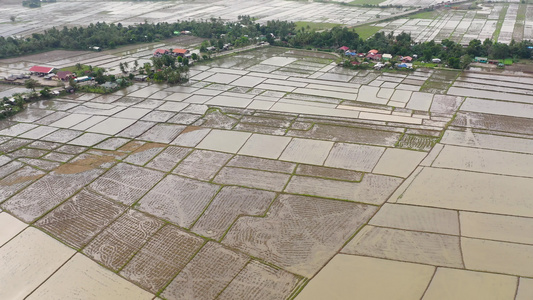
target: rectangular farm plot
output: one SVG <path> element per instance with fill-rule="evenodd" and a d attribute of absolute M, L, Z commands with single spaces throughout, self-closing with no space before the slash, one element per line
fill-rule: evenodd
<path fill-rule="evenodd" d="M 227 163 L 232 156 L 233 155 L 225 153 L 203 150 L 195 150 L 180 163 L 173 172 L 175 174 L 196 179 L 209 181 L 215 176 L 219 169 Z"/>
<path fill-rule="evenodd" d="M 333 142 L 313 140 L 294 138 L 283 152 L 280 158 L 280 160 L 310 164 L 322 165 L 326 159 L 330 151 L 333 146 Z"/>
<path fill-rule="evenodd" d="M 42 232 L 34 228 L 30 227 L 14 238 L 8 243 L 0 248 L 0 282 L 0 299 L 21 299 L 25 297 L 29 294 L 58 269 L 71 257 L 75 254 L 75 251 L 66 246 Z"/>
<path fill-rule="evenodd" d="M 528 118 L 533 118 L 533 100 L 527 104 L 522 103 L 488 100 L 473 98 L 467 98 L 461 107 L 461 111 L 467 111 L 483 113 L 510 116 Z"/>
<path fill-rule="evenodd" d="M 342 253 L 375 257 L 387 259 L 429 264 L 459 268 L 463 268 L 462 256 L 458 236 L 443 235 L 431 233 L 418 232 L 370 226 L 366 226 L 343 248 Z"/>
<path fill-rule="evenodd" d="M 332 149 L 324 165 L 330 167 L 353 170 L 368 172 L 372 171 L 385 150 L 385 148 L 381 147 L 363 145 L 342 143 L 336 143 Z"/>
<path fill-rule="evenodd" d="M 226 152 L 233 153 L 237 153 L 251 135 L 251 133 L 233 131 L 217 130 L 213 130 L 198 144 L 197 148 Z"/>
<path fill-rule="evenodd" d="M 243 254 L 230 250 L 215 242 L 208 242 L 201 250 L 170 284 L 163 292 L 162 295 L 165 299 L 174 300 L 203 299 L 215 299 L 218 294 L 226 287 L 248 262 L 250 258 Z"/>
<path fill-rule="evenodd" d="M 149 162 L 146 167 L 155 169 L 160 170 L 164 172 L 167 172 L 174 168 L 176 164 L 189 154 L 191 150 L 187 148 L 177 147 L 173 146 L 169 146 Z"/>
<path fill-rule="evenodd" d="M 169 143 L 175 139 L 187 126 L 181 125 L 176 125 L 170 124 L 158 123 L 143 134 L 138 139 L 149 141 L 163 143 Z"/>
<path fill-rule="evenodd" d="M 431 166 L 437 167 L 458 169 L 481 172 L 499 174 L 518 176 L 533 177 L 533 172 L 531 168 L 533 164 L 533 155 L 482 149 L 471 148 L 448 145 L 446 145 Z"/>
<path fill-rule="evenodd" d="M 533 179 L 464 171 L 432 168 L 424 168 L 415 178 L 399 199 L 390 199 L 399 203 L 472 211 L 533 217 L 533 204 L 530 200 L 533 193 Z"/>
<path fill-rule="evenodd" d="M 242 215 L 263 215 L 276 195 L 274 192 L 272 192 L 250 189 L 239 187 L 228 186 L 223 188 L 217 195 L 213 201 L 192 228 L 192 231 L 201 235 L 207 237 L 217 240 L 221 238 L 230 227 L 236 219 Z"/>
<path fill-rule="evenodd" d="M 156 293 L 168 284 L 171 280 L 188 262 L 201 247 L 205 241 L 201 238 L 183 231 L 172 225 L 166 225 L 152 237 L 148 243 L 144 246 L 122 270 L 120 274 L 125 277 L 154 293 Z"/>
<path fill-rule="evenodd" d="M 385 202 L 390 195 L 401 183 L 401 179 L 387 176 L 383 176 L 371 174 L 366 174 L 360 183 L 303 176 L 293 176 L 286 188 L 285 192 L 289 193 L 339 199 L 372 204 L 381 204 Z"/>
<path fill-rule="evenodd" d="M 83 251 L 87 255 L 107 267 L 115 271 L 123 267 L 145 242 L 163 226 L 164 222 L 160 220 L 134 210 L 129 210 L 108 227 L 93 240 L 90 243 Z"/>
<path fill-rule="evenodd" d="M 418 165 L 424 158 L 428 154 L 425 152 L 414 151 L 392 148 L 387 148 L 385 152 L 373 170 L 373 173 L 380 174 L 395 176 L 406 178 Z"/>
<path fill-rule="evenodd" d="M 0 247 L 1 247 L 12 238 L 25 229 L 28 225 L 7 213 L 0 210 Z"/>
<path fill-rule="evenodd" d="M 223 243 L 265 260 L 296 274 L 308 277 L 313 276 L 327 262 L 354 232 L 371 217 L 376 210 L 373 206 L 363 205 L 349 202 L 291 195 L 281 195 L 273 204 L 266 218 L 244 217 L 239 218 L 225 237 Z M 292 243 L 275 242 L 271 243 L 266 241 L 288 241 Z M 282 228 L 279 230 L 272 230 L 272 228 Z M 265 243 L 269 243 L 269 247 L 265 247 Z M 252 235 L 255 239 L 248 239 Z"/>
<path fill-rule="evenodd" d="M 194 147 L 200 143 L 209 133 L 212 130 L 209 128 L 204 128 L 192 126 L 188 126 L 185 130 L 181 132 L 179 136 L 171 142 L 171 144 L 186 147 Z"/>
<path fill-rule="evenodd" d="M 300 282 L 300 278 L 292 274 L 281 269 L 277 269 L 257 261 L 253 260 L 241 271 L 220 295 L 218 299 L 234 300 L 237 299 L 286 299 Z"/>
<path fill-rule="evenodd" d="M 155 143 L 144 143 L 139 147 L 133 150 L 131 154 L 123 160 L 125 162 L 138 165 L 144 165 L 154 157 L 164 150 L 167 144 Z"/>
<path fill-rule="evenodd" d="M 49 173 L 33 183 L 17 194 L 13 196 L 2 204 L 2 208 L 6 209 L 16 216 L 27 222 L 31 222 L 41 216 L 48 211 L 74 194 L 84 186 L 102 174 L 104 170 L 98 169 L 95 165 L 103 163 L 106 159 L 99 161 L 96 159 L 92 161 L 93 165 L 87 165 L 87 161 L 82 160 L 77 162 L 64 164 L 56 168 L 53 172 Z M 51 185 L 55 188 L 50 189 Z"/>
<path fill-rule="evenodd" d="M 164 173 L 123 163 L 120 163 L 114 167 L 105 174 L 92 183 L 89 188 L 114 200 L 119 201 L 127 205 L 131 205 L 141 197 L 149 190 L 160 180 L 164 177 Z"/>
<path fill-rule="evenodd" d="M 242 77 L 240 75 L 230 74 L 225 74 L 217 73 L 210 76 L 207 78 L 203 79 L 203 81 L 218 83 L 223 84 L 228 84 Z"/>
<path fill-rule="evenodd" d="M 338 254 L 309 282 L 304 290 L 298 295 L 297 300 L 331 299 L 333 290 L 338 299 L 358 299 L 379 300 L 386 299 L 405 300 L 420 299 L 431 280 L 436 268 L 431 266 L 353 255 Z"/>
<path fill-rule="evenodd" d="M 385 203 L 378 212 L 369 222 L 370 225 L 408 230 L 429 232 L 453 235 L 459 235 L 459 217 L 457 211 L 427 207 L 410 205 L 404 205 Z M 464 227 L 462 231 L 464 235 Z"/>
<path fill-rule="evenodd" d="M 247 76 L 243 76 L 236 80 L 231 83 L 231 85 L 238 86 L 246 87 L 250 87 L 250 88 L 255 86 L 266 80 L 266 78 L 257 77 Z"/>
<path fill-rule="evenodd" d="M 242 155 L 247 155 L 259 157 L 276 159 L 280 156 L 283 151 L 287 146 L 291 140 L 291 138 L 287 137 L 264 135 L 260 134 L 253 134 L 247 141 L 238 153 Z"/>
<path fill-rule="evenodd" d="M 181 227 L 188 228 L 193 225 L 196 220 L 202 213 L 211 200 L 218 191 L 220 187 L 217 185 L 196 180 L 181 177 L 174 175 L 168 175 L 140 200 L 139 205 L 139 209 L 176 224 Z"/>
<path fill-rule="evenodd" d="M 239 168 L 229 167 L 224 167 L 215 178 L 214 182 L 225 185 L 231 185 L 244 186 L 254 188 L 263 189 L 281 192 L 291 176 L 288 174 L 269 172 L 257 170 Z"/>
<path fill-rule="evenodd" d="M 530 254 L 533 253 L 533 245 L 529 245 L 477 239 L 463 237 L 461 240 L 461 245 L 464 257 L 465 267 L 469 269 L 514 275 L 529 277 L 533 276 L 533 261 Z"/>
<path fill-rule="evenodd" d="M 214 97 L 208 101 L 207 100 L 206 104 L 211 105 L 225 106 L 236 107 L 244 108 L 248 106 L 252 101 L 252 99 L 241 97 L 240 97 L 220 95 Z"/>
<path fill-rule="evenodd" d="M 110 271 L 97 264 L 88 258 L 78 253 L 45 282 L 33 293 L 26 299 L 41 300 L 68 299 L 73 297 L 116 300 L 122 299 L 137 300 L 149 300 L 153 298 L 153 295 L 145 291 Z"/>
<path fill-rule="evenodd" d="M 69 244 L 77 248 L 82 248 L 97 234 L 114 220 L 119 217 L 120 214 L 126 210 L 126 207 L 112 202 L 99 195 L 83 189 L 82 191 L 69 200 L 62 204 L 36 223 L 37 226 L 47 231 Z"/>

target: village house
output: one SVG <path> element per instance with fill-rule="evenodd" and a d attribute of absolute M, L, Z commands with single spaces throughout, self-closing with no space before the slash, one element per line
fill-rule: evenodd
<path fill-rule="evenodd" d="M 153 56 L 156 57 L 160 57 L 164 55 L 168 55 L 170 52 L 168 50 L 164 49 L 158 49 L 154 52 Z"/>
<path fill-rule="evenodd" d="M 345 50 L 345 55 L 348 56 L 357 56 L 357 52 L 348 50 L 346 52 Z"/>
<path fill-rule="evenodd" d="M 186 49 L 175 48 L 177 49 L 172 49 L 172 55 L 176 56 L 187 57 L 190 55 L 190 51 Z"/>
<path fill-rule="evenodd" d="M 344 52 L 345 52 L 351 49 L 348 48 L 350 47 L 344 46 L 341 47 L 337 49 L 341 51 Z"/>
<path fill-rule="evenodd" d="M 63 81 L 68 81 L 72 78 L 74 78 L 76 77 L 72 72 L 68 71 L 58 71 L 52 79 Z"/>
<path fill-rule="evenodd" d="M 382 54 L 374 54 L 368 53 L 370 54 L 367 54 L 366 58 L 371 59 L 369 60 L 380 61 L 382 58 Z"/>
<path fill-rule="evenodd" d="M 402 58 L 401 56 L 401 61 L 404 63 L 411 63 L 413 59 L 411 56 L 403 56 Z"/>
<path fill-rule="evenodd" d="M 390 54 L 383 54 L 382 57 L 383 60 L 386 61 L 390 61 L 392 59 L 392 55 Z"/>
<path fill-rule="evenodd" d="M 52 67 L 34 66 L 29 69 L 29 70 L 33 75 L 42 76 L 48 75 L 54 72 L 56 69 Z"/>

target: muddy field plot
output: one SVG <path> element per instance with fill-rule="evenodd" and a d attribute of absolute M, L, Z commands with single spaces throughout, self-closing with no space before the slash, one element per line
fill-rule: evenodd
<path fill-rule="evenodd" d="M 469 10 L 457 5 L 458 9 L 442 8 L 435 11 L 421 13 L 412 15 L 408 18 L 403 18 L 374 24 L 384 33 L 393 32 L 397 34 L 403 32 L 410 33 L 416 42 L 423 42 L 434 40 L 438 42 L 448 39 L 466 46 L 473 39 L 483 40 L 487 38 L 494 39 L 502 43 L 508 44 L 513 40 L 518 41 L 531 39 L 532 33 L 530 29 L 531 25 L 531 19 L 526 17 L 530 14 L 532 8 L 530 4 L 521 4 L 517 3 L 497 3 L 493 4 L 487 3 L 477 5 L 477 10 Z M 383 3 L 396 2 L 388 0 Z"/>
<path fill-rule="evenodd" d="M 373 278 L 383 279 L 407 299 L 420 298 L 424 289 L 440 295 L 440 284 L 451 281 L 444 272 L 450 268 L 466 278 L 489 275 L 506 284 L 502 278 L 522 282 L 533 274 L 529 255 L 533 250 L 529 227 L 533 229 L 533 208 L 530 203 L 533 124 L 533 76 L 522 73 L 494 70 L 487 72 L 419 69 L 408 73 L 339 69 L 332 54 L 268 47 L 213 60 L 191 68 L 191 81 L 180 86 L 140 83 L 106 96 L 82 93 L 29 104 L 22 113 L 0 122 L 0 228 L 11 228 L 7 234 L 0 230 L 0 254 L 3 270 L 17 270 L 37 257 L 16 249 L 30 249 L 27 236 L 33 236 L 43 245 L 56 245 L 72 255 L 68 257 L 38 257 L 39 264 L 53 267 L 34 270 L 35 278 L 21 273 L 0 271 L 0 297 L 2 282 L 29 282 L 15 292 L 37 295 L 100 292 L 125 289 L 140 297 L 172 299 L 313 299 L 322 294 L 352 295 L 354 277 L 360 284 L 356 291 L 366 299 L 392 298 L 384 288 L 372 288 Z M 416 290 L 402 290 L 404 278 L 416 283 Z M 476 291 L 491 290 L 484 282 L 476 282 Z M 68 60 L 70 56 L 57 51 L 55 60 Z M 520 283 L 518 294 L 528 292 Z M 470 291 L 457 290 L 461 296 Z"/>

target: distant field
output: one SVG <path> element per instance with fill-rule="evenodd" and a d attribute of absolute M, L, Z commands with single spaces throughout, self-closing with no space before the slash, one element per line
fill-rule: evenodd
<path fill-rule="evenodd" d="M 299 21 L 297 22 L 295 22 L 297 29 L 303 28 L 307 28 L 308 25 L 309 27 L 309 29 L 312 30 L 321 30 L 330 29 L 336 26 L 340 26 L 342 24 L 330 23 L 311 22 L 307 22 Z"/>
<path fill-rule="evenodd" d="M 438 14 L 438 12 L 436 11 L 425 11 L 427 12 L 423 12 L 415 14 L 409 16 L 409 18 L 414 19 L 434 19 Z"/>
<path fill-rule="evenodd" d="M 348 3 L 351 5 L 365 5 L 363 4 L 377 5 L 385 1 L 386 0 L 355 0 Z"/>
<path fill-rule="evenodd" d="M 354 28 L 355 30 L 359 35 L 362 39 L 366 39 L 370 37 L 380 30 L 382 28 L 380 27 L 369 25 L 363 25 Z"/>

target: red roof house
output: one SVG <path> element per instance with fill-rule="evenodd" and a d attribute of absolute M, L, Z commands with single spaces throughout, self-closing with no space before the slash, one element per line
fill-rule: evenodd
<path fill-rule="evenodd" d="M 369 51 L 368 50 L 368 54 L 373 55 L 377 54 L 380 52 L 377 50 L 373 49 Z"/>
<path fill-rule="evenodd" d="M 56 73 L 57 80 L 58 79 L 63 81 L 67 81 L 71 78 L 74 78 L 75 76 L 72 72 L 68 71 L 60 71 Z"/>
<path fill-rule="evenodd" d="M 412 57 L 408 56 L 405 56 L 401 58 L 402 62 L 412 62 L 413 58 L 412 60 Z"/>
<path fill-rule="evenodd" d="M 182 49 L 176 48 L 178 49 L 173 49 L 172 51 L 174 55 L 180 56 L 184 56 L 190 52 L 190 51 L 186 49 Z"/>
<path fill-rule="evenodd" d="M 343 46 L 338 49 L 343 51 L 344 51 L 344 52 L 349 50 L 349 47 L 345 46 Z"/>
<path fill-rule="evenodd" d="M 46 74 L 52 73 L 53 72 L 55 68 L 51 67 L 35 66 L 32 67 L 28 70 L 33 73 Z"/>
<path fill-rule="evenodd" d="M 165 49 L 158 49 L 154 52 L 154 56 L 159 56 L 157 57 L 164 55 L 169 54 L 169 51 Z"/>
<path fill-rule="evenodd" d="M 373 55 L 369 53 L 369 54 L 365 57 L 369 59 L 378 61 L 382 59 L 382 54 L 373 54 Z"/>

